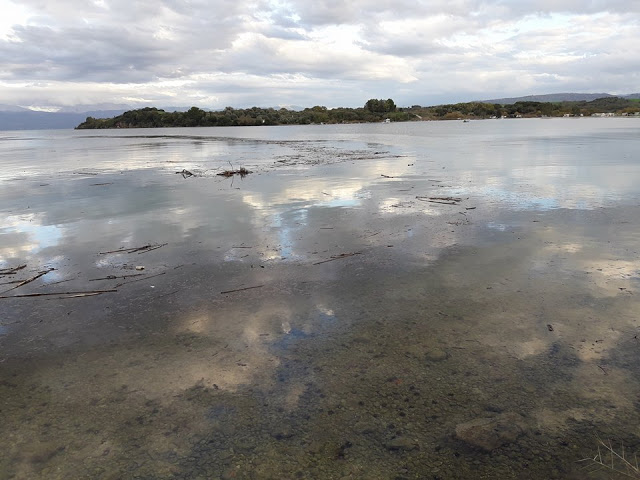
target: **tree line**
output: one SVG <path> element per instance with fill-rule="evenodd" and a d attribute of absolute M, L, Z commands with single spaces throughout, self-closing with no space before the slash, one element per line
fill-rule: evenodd
<path fill-rule="evenodd" d="M 640 101 L 611 97 L 591 101 L 565 102 L 517 102 L 513 104 L 498 104 L 479 102 L 471 102 L 424 107 L 417 105 L 405 108 L 398 108 L 392 99 L 370 99 L 361 108 L 351 108 L 343 107 L 330 109 L 323 106 L 316 106 L 299 111 L 282 108 L 278 109 L 253 107 L 245 109 L 236 109 L 228 107 L 221 111 L 207 111 L 194 106 L 184 112 L 168 112 L 157 108 L 149 107 L 128 111 L 115 117 L 103 119 L 89 117 L 75 128 L 80 129 L 182 127 L 215 126 L 303 125 L 308 124 L 363 123 L 381 122 L 387 119 L 394 122 L 425 120 L 472 119 L 511 117 L 554 117 L 567 115 L 588 116 L 597 113 L 632 114 L 640 111 Z"/>

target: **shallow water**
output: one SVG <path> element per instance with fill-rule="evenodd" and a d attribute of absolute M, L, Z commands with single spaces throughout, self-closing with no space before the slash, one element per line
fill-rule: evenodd
<path fill-rule="evenodd" d="M 0 275 L 2 296 L 61 292 L 57 295 L 0 299 L 0 478 L 610 478 L 612 471 L 593 472 L 593 462 L 578 462 L 597 453 L 597 436 L 629 454 L 640 450 L 639 288 L 640 122 L 630 119 L 537 119 L 368 125 L 83 131 L 0 132 L 0 269 L 28 265 L 13 275 Z M 464 432 L 470 421 L 499 422 L 500 435 L 484 447 Z M 222 178 L 217 173 L 242 166 L 254 172 L 245 177 Z M 150 244 L 164 246 L 147 252 L 100 253 Z M 49 268 L 56 269 L 21 287 L 7 290 Z M 116 290 L 89 297 L 70 292 Z M 461 201 L 434 200 L 428 197 L 457 197 Z M 184 179 L 183 168 L 195 174 Z"/>

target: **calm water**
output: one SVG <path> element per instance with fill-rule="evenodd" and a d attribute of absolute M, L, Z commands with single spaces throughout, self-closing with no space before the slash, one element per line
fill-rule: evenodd
<path fill-rule="evenodd" d="M 329 126 L 0 132 L 0 293 L 0 322 L 0 478 L 286 479 L 612 478 L 616 473 L 586 460 L 598 452 L 598 437 L 629 457 L 640 450 L 640 257 L 640 120 L 590 118 Z M 225 178 L 216 174 L 243 166 L 253 172 L 249 176 Z M 147 246 L 147 250 L 111 252 Z"/>

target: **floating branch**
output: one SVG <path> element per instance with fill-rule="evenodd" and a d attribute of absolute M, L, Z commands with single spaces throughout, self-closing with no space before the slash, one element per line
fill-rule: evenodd
<path fill-rule="evenodd" d="M 37 297 L 42 296 L 68 295 L 75 295 L 96 294 L 109 293 L 119 291 L 115 289 L 105 290 L 83 291 L 55 292 L 43 293 L 39 293 L 25 294 L 5 296 L 0 296 L 0 299 L 15 298 Z"/>
<path fill-rule="evenodd" d="M 24 269 L 28 265 L 24 264 L 17 267 L 10 268 L 0 269 L 0 275 L 11 275 L 15 274 L 20 270 Z"/>
<path fill-rule="evenodd" d="M 461 198 L 451 197 L 430 197 L 416 196 L 416 199 L 427 202 L 432 203 L 444 204 L 451 205 L 458 205 L 462 200 Z"/>
<path fill-rule="evenodd" d="M 118 279 L 118 278 L 125 279 L 133 277 L 143 276 L 145 274 L 133 274 L 129 275 L 119 276 L 113 275 L 109 275 L 106 277 L 97 278 L 93 279 L 89 279 L 89 281 L 111 280 Z"/>
<path fill-rule="evenodd" d="M 257 285 L 259 286 L 254 286 L 241 288 L 227 291 L 225 291 L 219 292 L 222 294 L 226 294 L 231 293 L 248 290 L 253 289 L 261 288 L 265 285 Z"/>
<path fill-rule="evenodd" d="M 109 251 L 103 252 L 99 252 L 100 255 L 110 254 L 117 253 L 145 253 L 149 251 L 157 249 L 167 245 L 167 243 L 163 244 L 148 244 L 140 247 L 128 248 L 123 248 L 116 250 Z"/>
<path fill-rule="evenodd" d="M 241 169 L 235 170 L 226 170 L 216 175 L 221 176 L 228 178 L 238 174 L 241 178 L 243 178 L 247 175 L 252 173 L 254 172 L 250 171 L 243 167 L 239 168 Z"/>
<path fill-rule="evenodd" d="M 314 263 L 312 265 L 316 265 L 333 261 L 361 254 L 361 252 L 355 252 L 353 253 L 345 253 L 333 256 L 329 259 L 328 259 Z"/>
<path fill-rule="evenodd" d="M 18 288 L 33 281 L 54 270 L 56 270 L 54 268 L 50 268 L 50 269 L 43 271 L 41 271 L 36 275 L 17 284 L 16 286 L 2 292 L 0 293 L 5 293 L 7 292 Z"/>

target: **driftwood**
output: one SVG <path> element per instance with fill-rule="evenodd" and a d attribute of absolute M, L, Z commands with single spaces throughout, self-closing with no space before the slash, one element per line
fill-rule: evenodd
<path fill-rule="evenodd" d="M 416 196 L 416 199 L 427 202 L 432 203 L 444 204 L 451 205 L 457 205 L 463 200 L 458 197 L 432 197 Z"/>
<path fill-rule="evenodd" d="M 110 254 L 117 253 L 145 253 L 162 247 L 167 245 L 167 243 L 163 244 L 159 244 L 153 245 L 154 244 L 149 244 L 139 247 L 127 248 L 123 248 L 116 250 L 109 251 L 103 252 L 99 252 L 100 255 Z"/>
<path fill-rule="evenodd" d="M 230 177 L 235 176 L 233 175 L 238 175 L 242 178 L 243 178 L 247 175 L 253 173 L 253 172 L 243 167 L 239 168 L 241 169 L 233 170 L 226 170 L 222 172 L 217 174 L 217 176 Z"/>
<path fill-rule="evenodd" d="M 50 269 L 43 271 L 41 271 L 36 275 L 28 279 L 22 281 L 15 286 L 11 288 L 0 293 L 5 293 L 12 290 L 16 289 L 24 285 L 28 284 L 52 271 L 56 269 L 52 268 L 51 268 Z"/>
<path fill-rule="evenodd" d="M 104 292 L 86 292 L 88 293 L 77 294 L 64 296 L 58 297 L 56 297 L 60 299 L 75 298 L 79 298 L 84 297 L 101 295 Z"/>
<path fill-rule="evenodd" d="M 344 253 L 337 255 L 333 256 L 329 259 L 328 259 L 314 263 L 313 264 L 313 265 L 317 265 L 349 257 L 356 255 L 360 255 L 362 253 L 360 252 L 355 252 L 353 253 Z"/>
<path fill-rule="evenodd" d="M 219 292 L 222 294 L 226 294 L 231 293 L 248 290 L 253 289 L 261 288 L 265 285 L 257 285 L 259 286 L 255 286 L 240 288 L 237 289 L 226 291 Z"/>
<path fill-rule="evenodd" d="M 114 275 L 109 275 L 106 277 L 92 279 L 87 280 L 89 281 L 112 280 L 120 278 L 122 279 L 126 279 L 131 277 L 135 277 L 142 276 L 145 274 L 133 274 L 129 275 L 118 276 Z"/>
<path fill-rule="evenodd" d="M 95 295 L 105 293 L 117 292 L 116 288 L 110 290 L 105 290 L 83 291 L 55 292 L 25 294 L 5 296 L 0 296 L 0 299 L 15 298 L 37 297 L 44 296 L 67 295 L 89 296 L 87 294 Z"/>
<path fill-rule="evenodd" d="M 176 174 L 180 174 L 184 177 L 182 178 L 187 178 L 195 175 L 191 172 L 185 169 L 181 170 L 183 171 L 175 172 Z"/>
<path fill-rule="evenodd" d="M 17 267 L 10 268 L 0 269 L 0 275 L 12 275 L 17 273 L 18 271 L 23 269 L 27 267 L 26 263 Z"/>

